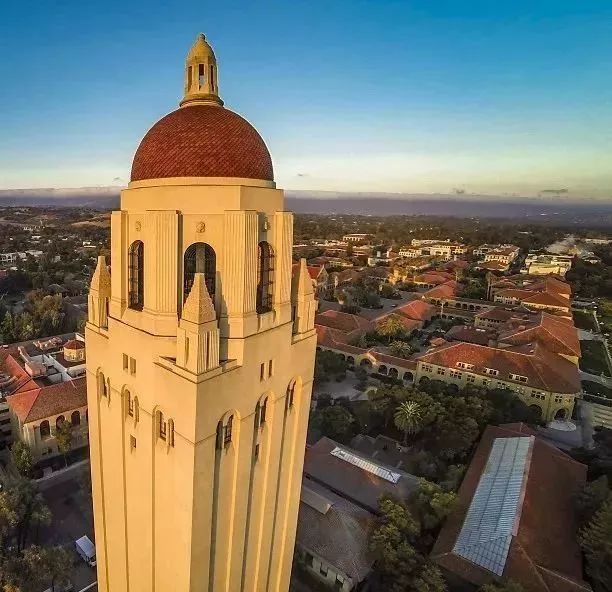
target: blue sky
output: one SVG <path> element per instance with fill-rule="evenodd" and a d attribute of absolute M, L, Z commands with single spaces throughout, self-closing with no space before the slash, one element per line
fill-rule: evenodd
<path fill-rule="evenodd" d="M 248 118 L 259 130 L 272 152 L 278 184 L 286 188 L 345 191 L 446 192 L 457 186 L 475 192 L 533 194 L 550 187 L 568 187 L 572 195 L 612 196 L 612 3 L 608 0 L 419 1 L 301 0 L 272 2 L 144 1 L 11 0 L 0 4 L 0 187 L 65 187 L 119 184 L 128 179 L 132 156 L 144 132 L 162 115 L 175 108 L 181 96 L 185 54 L 199 31 L 204 31 L 216 51 L 220 72 L 220 92 L 227 105 Z"/>

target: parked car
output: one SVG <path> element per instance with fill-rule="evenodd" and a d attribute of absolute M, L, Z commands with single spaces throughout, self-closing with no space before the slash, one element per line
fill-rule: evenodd
<path fill-rule="evenodd" d="M 92 541 L 85 535 L 75 541 L 75 547 L 77 552 L 86 563 L 92 567 L 96 567 L 96 552 L 95 547 Z"/>

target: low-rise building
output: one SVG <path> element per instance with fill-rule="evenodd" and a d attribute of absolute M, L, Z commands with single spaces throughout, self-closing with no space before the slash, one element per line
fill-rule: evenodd
<path fill-rule="evenodd" d="M 569 269 L 571 268 L 574 256 L 570 255 L 547 254 L 529 253 L 525 260 L 521 273 L 532 275 L 548 275 L 553 274 L 564 277 Z"/>
<path fill-rule="evenodd" d="M 86 368 L 85 364 L 86 354 L 84 339 L 79 335 L 71 334 L 28 342 L 4 350 L 3 370 L 4 386 L 0 386 L 9 411 L 11 423 L 11 437 L 13 441 L 20 440 L 29 446 L 36 462 L 59 455 L 55 432 L 64 421 L 72 425 L 72 449 L 88 446 L 87 427 L 87 398 L 85 374 Z"/>
<path fill-rule="evenodd" d="M 545 420 L 550 421 L 554 419 L 569 419 L 573 412 L 576 398 L 581 394 L 581 388 L 578 368 L 573 362 L 548 350 L 537 342 L 505 348 L 480 345 L 472 343 L 454 342 L 435 348 L 416 357 L 416 382 L 436 380 L 455 385 L 458 390 L 470 385 L 491 389 L 497 388 L 511 390 Z"/>
<path fill-rule="evenodd" d="M 455 258 L 460 255 L 467 253 L 468 249 L 466 245 L 459 243 L 447 241 L 438 241 L 422 243 L 418 245 L 414 245 L 414 238 L 411 246 L 401 248 L 398 252 L 399 257 L 413 258 L 427 256 L 433 256 L 442 258 L 448 260 Z"/>
<path fill-rule="evenodd" d="M 473 456 L 458 493 L 458 502 L 442 528 L 431 553 L 431 558 L 441 569 L 452 590 L 478 589 L 501 578 L 514 581 L 527 592 L 590 592 L 591 588 L 584 580 L 582 554 L 576 538 L 579 522 L 575 507 L 575 497 L 586 482 L 587 468 L 539 437 L 536 432 L 520 423 L 487 427 Z"/>
<path fill-rule="evenodd" d="M 368 548 L 370 535 L 375 526 L 375 515 L 342 497 L 320 483 L 304 476 L 301 490 L 296 539 L 296 557 L 300 565 L 312 576 L 326 584 L 333 590 L 344 592 L 352 590 L 369 575 L 373 561 Z"/>
<path fill-rule="evenodd" d="M 343 236 L 342 240 L 345 242 L 353 243 L 366 242 L 375 237 L 371 234 L 365 233 L 353 233 L 349 234 Z"/>
<path fill-rule="evenodd" d="M 392 252 L 390 247 L 381 246 L 373 248 L 371 253 L 367 260 L 367 264 L 372 267 L 378 265 L 389 265 L 393 260 L 397 258 Z"/>

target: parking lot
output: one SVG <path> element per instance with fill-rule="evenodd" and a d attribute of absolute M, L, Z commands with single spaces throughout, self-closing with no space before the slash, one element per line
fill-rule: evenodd
<path fill-rule="evenodd" d="M 43 492 L 47 504 L 53 515 L 52 524 L 41 532 L 41 542 L 47 544 L 58 544 L 70 549 L 74 557 L 74 568 L 71 580 L 75 592 L 80 591 L 96 581 L 96 569 L 88 566 L 75 551 L 74 541 L 85 534 L 94 542 L 92 511 L 87 499 L 81 494 L 79 481 L 72 479 L 63 483 L 51 487 Z M 88 591 L 95 592 L 95 586 Z"/>

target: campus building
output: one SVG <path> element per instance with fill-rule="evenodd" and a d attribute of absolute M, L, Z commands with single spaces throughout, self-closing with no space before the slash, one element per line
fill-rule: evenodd
<path fill-rule="evenodd" d="M 83 337 L 77 333 L 35 340 L 8 347 L 0 353 L 0 425 L 5 427 L 0 433 L 0 450 L 11 442 L 20 441 L 28 445 L 32 453 L 33 460 L 43 469 L 51 467 L 54 463 L 53 458 L 61 454 L 56 437 L 57 431 L 67 421 L 71 427 L 70 449 L 74 451 L 88 447 L 88 418 L 85 374 L 86 366 L 86 351 Z"/>
<path fill-rule="evenodd" d="M 283 192 L 276 188 L 269 150 L 255 129 L 243 118 L 224 107 L 218 91 L 216 56 L 202 34 L 188 53 L 185 71 L 185 94 L 180 107 L 160 120 L 147 132 L 134 157 L 129 186 L 121 194 L 121 208 L 111 215 L 111 273 L 101 256 L 91 283 L 86 331 L 88 392 L 98 588 L 102 592 L 148 592 L 152 590 L 183 592 L 288 591 L 293 556 L 316 344 L 314 287 L 304 259 L 292 279 L 293 215 L 285 210 Z"/>

